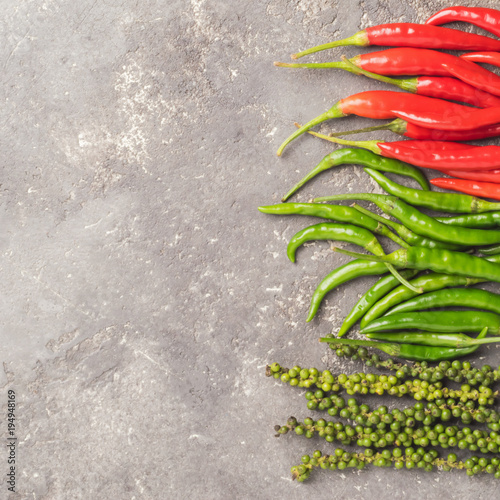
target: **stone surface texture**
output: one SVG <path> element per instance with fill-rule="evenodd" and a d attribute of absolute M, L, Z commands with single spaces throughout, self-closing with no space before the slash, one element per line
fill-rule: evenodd
<path fill-rule="evenodd" d="M 342 286 L 328 297 L 314 322 L 304 323 L 310 297 L 320 278 L 348 258 L 331 253 L 328 242 L 314 242 L 299 251 L 295 266 L 286 259 L 287 240 L 307 222 L 301 217 L 280 218 L 259 214 L 256 206 L 278 202 L 285 191 L 331 150 L 331 146 L 308 136 L 294 142 L 280 159 L 274 154 L 279 144 L 293 129 L 293 121 L 304 122 L 353 92 L 387 87 L 340 71 L 275 69 L 273 60 L 288 60 L 291 52 L 351 34 L 367 26 L 393 21 L 421 22 L 448 3 L 442 0 L 261 0 L 234 2 L 227 0 L 80 0 L 1 0 L 1 56 L 0 227 L 1 276 L 0 315 L 2 415 L 6 414 L 8 389 L 17 393 L 17 493 L 7 493 L 7 451 L 0 454 L 0 497 L 12 500 L 133 499 L 279 499 L 328 498 L 357 500 L 393 496 L 404 499 L 439 498 L 487 500 L 497 497 L 498 487 L 490 476 L 471 479 L 460 473 L 381 470 L 318 472 L 305 484 L 293 483 L 289 471 L 303 453 L 329 448 L 324 441 L 274 436 L 273 426 L 292 415 L 307 417 L 302 392 L 265 378 L 264 367 L 270 361 L 353 371 L 361 365 L 337 360 L 316 339 L 340 326 L 342 319 L 373 279 Z M 294 197 L 305 202 L 315 195 L 364 190 L 380 192 L 357 166 L 322 174 Z M 316 55 L 312 60 L 326 61 L 372 49 L 348 47 Z M 348 118 L 323 128 L 356 128 L 370 124 L 368 120 Z M 498 366 L 498 348 L 486 346 L 483 359 Z M 497 7 L 497 1 L 468 1 L 471 5 Z M 6 418 L 2 416 L 0 438 L 6 439 Z"/>

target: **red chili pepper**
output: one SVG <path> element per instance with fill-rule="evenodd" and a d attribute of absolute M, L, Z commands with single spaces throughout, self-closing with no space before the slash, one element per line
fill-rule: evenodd
<path fill-rule="evenodd" d="M 496 95 L 500 95 L 500 76 L 472 62 L 456 56 L 432 50 L 413 48 L 395 48 L 358 55 L 348 60 L 359 68 L 374 73 L 387 76 L 407 75 L 452 76 L 481 90 Z M 322 63 L 274 63 L 279 66 L 294 68 L 337 68 L 354 71 L 345 61 Z"/>
<path fill-rule="evenodd" d="M 500 52 L 469 52 L 471 53 L 462 54 L 460 57 L 461 59 L 473 62 L 485 63 L 500 67 Z"/>
<path fill-rule="evenodd" d="M 500 11 L 489 8 L 481 8 L 458 6 L 447 8 L 441 10 L 429 18 L 426 22 L 427 25 L 439 25 L 456 21 L 463 21 L 475 25 L 484 29 L 495 35 L 500 37 Z"/>
<path fill-rule="evenodd" d="M 353 114 L 369 118 L 384 119 L 397 117 L 404 118 L 407 122 L 418 124 L 423 127 L 441 130 L 469 130 L 494 123 L 500 122 L 500 107 L 477 109 L 437 99 L 398 92 L 386 91 L 368 91 L 355 94 L 339 101 L 329 110 L 310 121 L 300 129 L 296 131 L 285 140 L 278 150 L 278 157 L 288 143 L 314 126 L 327 120 Z"/>
<path fill-rule="evenodd" d="M 348 45 L 367 46 L 373 45 L 386 46 L 415 47 L 455 50 L 500 50 L 500 41 L 483 36 L 452 29 L 412 23 L 392 23 L 370 27 L 356 33 L 348 38 L 320 45 L 292 55 L 292 59 L 296 59 L 312 53 L 335 47 Z"/>
<path fill-rule="evenodd" d="M 331 133 L 331 136 L 342 136 L 381 130 L 388 130 L 403 136 L 414 139 L 422 140 L 445 141 L 468 141 L 488 138 L 500 136 L 500 124 L 495 124 L 470 130 L 437 130 L 420 126 L 398 118 L 389 123 L 381 125 L 348 131 L 336 132 Z"/>
<path fill-rule="evenodd" d="M 441 188 L 460 192 L 486 198 L 500 200 L 500 185 L 489 182 L 480 182 L 473 180 L 468 180 L 449 178 L 436 178 L 429 181 L 434 185 Z"/>
<path fill-rule="evenodd" d="M 350 141 L 311 132 L 310 133 L 334 143 L 367 149 L 379 155 L 400 160 L 421 167 L 439 170 L 486 171 L 500 169 L 500 146 L 491 145 L 482 147 L 451 143 L 447 147 L 440 143 L 437 149 L 434 141 L 404 141 L 386 142 L 373 140 L 369 141 Z"/>
<path fill-rule="evenodd" d="M 455 170 L 435 169 L 451 177 L 457 177 L 463 179 L 500 184 L 500 170 L 480 171 L 459 171 Z"/>

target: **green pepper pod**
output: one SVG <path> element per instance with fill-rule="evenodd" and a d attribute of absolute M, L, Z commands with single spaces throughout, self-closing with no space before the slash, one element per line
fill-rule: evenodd
<path fill-rule="evenodd" d="M 398 160 L 383 157 L 370 151 L 352 148 L 342 148 L 334 151 L 323 158 L 319 164 L 293 187 L 282 199 L 283 202 L 290 198 L 299 189 L 310 180 L 320 173 L 333 167 L 348 164 L 353 164 L 362 165 L 377 170 L 394 173 L 412 178 L 421 186 L 423 190 L 429 191 L 429 184 L 424 174 L 418 168 Z"/>
<path fill-rule="evenodd" d="M 324 218 L 326 219 L 349 223 L 359 226 L 381 235 L 388 237 L 400 245 L 404 246 L 405 244 L 385 226 L 384 226 L 373 219 L 362 214 L 357 210 L 351 207 L 336 205 L 328 205 L 317 203 L 283 203 L 274 205 L 258 207 L 258 210 L 263 213 L 277 215 L 304 215 Z"/>
<path fill-rule="evenodd" d="M 489 334 L 494 335 L 498 335 L 500 331 L 500 316 L 491 312 L 479 311 L 426 311 L 424 312 L 396 313 L 392 315 L 379 318 L 371 322 L 360 330 L 362 334 L 393 331 L 394 330 L 419 329 L 419 330 L 442 333 L 469 332 L 480 332 L 483 328 L 488 327 Z"/>
<path fill-rule="evenodd" d="M 452 250 L 464 249 L 462 246 L 445 243 L 421 236 L 415 233 L 403 225 L 388 219 L 381 217 L 354 203 L 353 207 L 363 214 L 373 218 L 375 220 L 386 225 L 395 231 L 401 238 L 412 246 L 419 246 L 427 248 L 444 248 Z"/>
<path fill-rule="evenodd" d="M 401 358 L 406 360 L 419 361 L 438 362 L 444 360 L 453 360 L 465 356 L 474 352 L 479 348 L 478 344 L 473 346 L 459 349 L 455 348 L 417 345 L 409 344 L 387 343 L 374 341 L 327 338 L 320 338 L 320 342 L 325 342 L 336 345 L 345 345 L 362 346 L 375 348 L 380 350 L 391 356 Z M 478 336 L 477 339 L 484 338 L 488 328 L 484 328 Z"/>
<path fill-rule="evenodd" d="M 383 211 L 387 214 L 393 216 L 401 222 L 407 227 L 416 233 L 438 241 L 466 246 L 485 246 L 500 243 L 500 231 L 476 229 L 442 224 L 435 219 L 423 213 L 399 199 L 391 196 L 368 193 L 361 193 L 357 194 L 349 194 L 318 198 L 314 201 L 325 201 L 355 199 L 360 199 L 373 202 Z"/>
<path fill-rule="evenodd" d="M 362 259 L 358 259 L 347 263 L 335 269 L 323 279 L 313 293 L 309 311 L 306 321 L 309 322 L 314 318 L 325 295 L 338 286 L 346 282 L 362 276 L 377 275 L 385 274 L 388 270 L 383 263 L 371 262 Z"/>
<path fill-rule="evenodd" d="M 398 279 L 391 275 L 388 275 L 377 281 L 359 300 L 344 320 L 338 333 L 338 337 L 344 336 L 349 330 L 372 306 L 400 283 Z M 406 270 L 401 272 L 401 274 L 406 280 L 416 275 L 418 271 L 412 270 Z"/>
<path fill-rule="evenodd" d="M 448 274 L 431 273 L 418 277 L 411 281 L 412 285 L 421 288 L 425 292 L 430 292 L 449 287 L 468 286 L 486 281 L 481 279 L 474 279 L 463 276 L 452 275 Z M 362 328 L 372 321 L 382 316 L 385 312 L 403 302 L 419 295 L 404 287 L 398 286 L 372 306 L 362 319 L 360 325 Z"/>
<path fill-rule="evenodd" d="M 474 196 L 454 193 L 445 193 L 434 191 L 424 191 L 407 187 L 399 184 L 395 182 L 373 169 L 365 168 L 364 170 L 389 194 L 395 196 L 412 205 L 423 207 L 433 210 L 456 213 L 481 213 L 500 209 L 500 203 L 494 203 L 483 200 Z"/>
<path fill-rule="evenodd" d="M 402 332 L 392 333 L 373 333 L 365 335 L 371 339 L 383 341 L 430 346 L 460 348 L 468 347 L 490 343 L 496 343 L 500 342 L 500 338 L 472 338 L 462 333 L 456 333 Z"/>
<path fill-rule="evenodd" d="M 349 242 L 361 246 L 366 250 L 376 255 L 385 255 L 383 249 L 377 239 L 369 230 L 349 224 L 339 224 L 325 222 L 307 227 L 296 233 L 291 239 L 287 248 L 287 254 L 290 261 L 295 262 L 296 249 L 309 240 L 331 240 Z"/>
<path fill-rule="evenodd" d="M 485 229 L 500 226 L 500 211 L 495 212 L 489 212 L 478 214 L 470 214 L 448 217 L 437 217 L 436 220 L 446 225 L 460 226 L 481 229 Z"/>
<path fill-rule="evenodd" d="M 470 308 L 487 310 L 500 315 L 500 295 L 481 289 L 450 288 L 435 291 L 421 295 L 412 299 L 395 306 L 387 312 L 387 316 L 398 313 L 418 311 L 435 308 L 448 307 L 457 307 L 464 306 Z"/>

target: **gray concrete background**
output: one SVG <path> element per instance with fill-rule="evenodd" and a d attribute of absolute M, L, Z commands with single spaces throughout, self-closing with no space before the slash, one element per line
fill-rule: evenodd
<path fill-rule="evenodd" d="M 311 325 L 304 322 L 310 296 L 320 278 L 347 259 L 331 253 L 326 242 L 313 243 L 300 251 L 295 266 L 286 260 L 286 241 L 307 222 L 301 217 L 279 218 L 258 214 L 256 206 L 278 202 L 282 194 L 332 148 L 309 137 L 297 140 L 280 160 L 274 155 L 279 143 L 293 130 L 293 122 L 309 119 L 350 93 L 384 86 L 338 71 L 279 70 L 271 64 L 297 50 L 351 34 L 364 27 L 390 21 L 422 21 L 448 1 L 391 1 L 262 0 L 239 2 L 207 0 L 133 1 L 1 0 L 1 65 L 0 224 L 1 277 L 0 316 L 2 412 L 5 416 L 8 388 L 17 392 L 17 495 L 6 495 L 7 451 L 0 458 L 0 498 L 57 500 L 80 499 L 161 499 L 376 498 L 389 495 L 405 498 L 492 499 L 497 491 L 492 477 L 468 479 L 465 475 L 372 469 L 339 473 L 317 472 L 307 484 L 292 483 L 289 470 L 303 455 L 327 444 L 288 436 L 275 440 L 272 428 L 290 415 L 307 416 L 301 392 L 263 377 L 266 362 L 331 367 L 334 371 L 360 369 L 353 363 L 341 364 L 316 343 L 317 336 L 339 326 L 344 315 L 373 280 L 364 280 L 333 292 Z M 348 167 L 320 176 L 294 199 L 307 201 L 311 196 L 360 189 L 376 190 L 359 168 Z M 341 54 L 355 55 L 360 49 L 348 48 L 318 55 L 315 60 L 337 60 Z M 364 126 L 369 121 L 350 117 L 324 128 Z M 497 349 L 489 347 L 482 358 L 498 365 Z M 496 7 L 493 1 L 468 1 L 472 5 Z M 0 435 L 6 439 L 6 418 L 2 418 Z"/>

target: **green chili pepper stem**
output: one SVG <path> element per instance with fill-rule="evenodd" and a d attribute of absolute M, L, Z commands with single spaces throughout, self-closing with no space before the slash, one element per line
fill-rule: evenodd
<path fill-rule="evenodd" d="M 421 186 L 423 190 L 429 191 L 429 184 L 424 174 L 417 168 L 397 160 L 380 156 L 366 150 L 351 148 L 338 149 L 327 155 L 320 161 L 316 167 L 312 170 L 296 184 L 289 191 L 282 199 L 283 203 L 287 200 L 306 183 L 320 173 L 333 167 L 348 164 L 354 164 L 361 165 L 386 172 L 394 173 L 412 178 Z"/>
<path fill-rule="evenodd" d="M 311 120 L 297 130 L 292 134 L 282 143 L 277 152 L 278 157 L 279 155 L 280 157 L 284 149 L 290 142 L 307 131 L 311 128 L 327 120 L 346 116 L 341 110 L 337 102 L 332 108 Z"/>
<path fill-rule="evenodd" d="M 472 338 L 462 333 L 451 333 L 427 332 L 423 333 L 419 332 L 403 332 L 379 333 L 372 333 L 366 334 L 367 338 L 381 341 L 385 341 L 441 347 L 446 347 L 461 348 L 490 343 L 499 343 L 500 339 L 492 337 L 486 338 L 480 337 L 487 334 L 488 327 L 485 327 L 477 338 Z"/>
<path fill-rule="evenodd" d="M 381 154 L 381 150 L 377 144 L 382 141 L 379 140 L 361 141 L 352 141 L 340 139 L 336 137 L 332 137 L 322 134 L 307 130 L 308 133 L 319 138 L 338 144 L 357 147 L 363 148 L 371 151 L 376 154 Z M 296 127 L 301 128 L 300 124 L 296 123 L 295 124 Z"/>
<path fill-rule="evenodd" d="M 392 264 L 390 264 L 386 263 L 386 265 L 391 274 L 403 285 L 412 291 L 419 294 L 424 292 L 423 291 L 423 290 L 415 287 L 403 277 L 401 275 L 394 267 Z"/>
<path fill-rule="evenodd" d="M 351 36 L 344 39 L 319 45 L 291 55 L 291 59 L 297 59 L 307 55 L 328 49 L 337 47 L 342 46 L 362 46 L 362 47 L 370 45 L 367 33 L 363 30 L 358 32 Z"/>
<path fill-rule="evenodd" d="M 343 55 L 341 58 L 342 62 L 348 67 L 341 68 L 347 70 L 355 74 L 367 76 L 369 78 L 382 82 L 397 86 L 403 90 L 408 91 L 412 93 L 416 93 L 418 85 L 418 78 L 398 79 L 391 78 L 367 71 L 359 67 L 352 62 Z"/>
<path fill-rule="evenodd" d="M 327 137 L 336 137 L 348 135 L 352 135 L 362 133 L 366 133 L 374 131 L 387 130 L 391 131 L 400 135 L 404 135 L 407 130 L 407 122 L 399 118 L 398 118 L 390 122 L 382 125 L 381 125 L 346 131 L 334 132 L 329 133 Z"/>
<path fill-rule="evenodd" d="M 343 69 L 352 73 L 355 73 L 345 62 L 341 61 L 321 63 L 286 63 L 277 61 L 273 63 L 275 67 L 294 68 L 334 68 Z M 359 59 L 359 55 L 352 59 Z"/>

